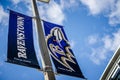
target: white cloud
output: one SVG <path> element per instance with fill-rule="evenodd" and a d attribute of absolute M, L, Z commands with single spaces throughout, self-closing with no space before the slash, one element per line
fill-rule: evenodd
<path fill-rule="evenodd" d="M 64 16 L 63 10 L 60 4 L 58 4 L 55 2 L 51 0 L 49 4 L 46 5 L 45 3 L 43 4 L 40 3 L 42 2 L 38 2 L 38 7 L 40 15 L 41 18 L 48 21 L 54 22 L 60 24 L 62 24 L 65 19 L 65 14 Z M 28 9 L 28 11 L 26 11 L 26 15 L 27 14 L 31 16 L 32 16 L 32 8 L 31 4 L 32 6 L 31 1 L 27 0 L 24 1 L 25 7 L 29 8 Z M 12 2 L 16 5 L 20 3 L 21 2 L 23 2 L 23 0 L 12 0 Z"/>
<path fill-rule="evenodd" d="M 120 29 L 115 33 L 113 33 L 113 37 L 114 36 L 111 48 L 112 51 L 115 51 L 116 49 L 120 44 Z"/>
<path fill-rule="evenodd" d="M 80 0 L 81 2 L 89 8 L 91 14 L 96 15 L 94 14 L 98 14 L 104 11 L 105 11 L 111 7 L 113 6 L 111 6 L 114 2 L 114 0 L 100 0 L 102 1 L 96 0 Z"/>
<path fill-rule="evenodd" d="M 96 35 L 91 35 L 93 36 L 89 36 L 88 39 L 88 43 L 91 44 L 95 44 L 98 40 L 98 36 Z"/>
<path fill-rule="evenodd" d="M 118 0 L 116 4 L 115 3 L 114 8 L 109 15 L 109 23 L 112 25 L 120 24 L 120 0 Z"/>
<path fill-rule="evenodd" d="M 105 49 L 110 49 L 110 48 L 112 45 L 112 40 L 109 35 L 106 35 L 102 40 L 104 44 Z"/>
<path fill-rule="evenodd" d="M 67 19 L 66 18 L 65 15 L 64 10 L 66 10 L 70 8 L 72 8 L 78 5 L 80 3 L 76 0 L 60 0 L 60 3 L 58 3 L 53 0 L 51 0 L 48 6 L 48 4 L 46 5 L 39 5 L 40 14 L 42 19 L 46 20 L 60 24 L 63 24 L 63 21 Z"/>
<path fill-rule="evenodd" d="M 82 3 L 88 7 L 91 13 L 92 14 L 96 14 L 100 12 L 100 8 L 98 7 L 101 7 L 95 4 L 97 4 L 96 0 L 80 0 Z"/>
<path fill-rule="evenodd" d="M 65 16 L 62 9 L 60 5 L 53 1 L 52 0 L 50 4 L 49 2 L 49 5 L 40 6 L 39 4 L 40 15 L 41 13 L 41 18 L 46 20 L 60 24 L 62 24 L 65 19 Z"/>
<path fill-rule="evenodd" d="M 6 25 L 9 24 L 5 22 L 8 21 L 8 15 L 4 10 L 2 6 L 0 6 L 0 22 L 2 25 Z"/>
<path fill-rule="evenodd" d="M 77 0 L 60 0 L 60 4 L 61 8 L 66 9 L 66 8 L 70 8 L 76 6 L 78 6 L 79 2 L 78 4 Z"/>
<path fill-rule="evenodd" d="M 13 2 L 14 5 L 17 5 L 22 2 L 26 3 L 30 3 L 32 1 L 30 0 L 11 0 L 9 1 Z M 28 5 L 27 4 L 27 6 L 28 6 Z"/>
<path fill-rule="evenodd" d="M 22 7 L 26 8 L 29 10 L 25 11 L 25 13 L 30 16 L 32 15 L 32 11 L 31 0 L 10 0 L 13 4 L 15 7 L 13 7 L 19 11 L 20 10 L 24 11 L 23 10 L 23 9 L 24 8 Z M 20 3 L 23 3 L 23 7 L 17 6 L 19 5 L 18 4 Z"/>
<path fill-rule="evenodd" d="M 72 40 L 70 40 L 70 45 L 72 49 L 75 45 L 76 43 L 76 42 Z"/>
<path fill-rule="evenodd" d="M 38 2 L 38 7 L 40 15 L 41 18 L 45 20 L 59 24 L 63 24 L 63 21 L 66 19 L 65 16 L 64 10 L 69 8 L 73 8 L 73 7 L 78 5 L 80 3 L 76 0 L 60 0 L 60 3 L 58 3 L 53 0 L 51 0 L 49 4 L 44 4 L 46 3 L 42 4 L 42 2 Z M 25 13 L 31 15 L 33 14 L 29 12 L 33 11 L 31 9 L 31 1 L 27 0 L 23 1 L 25 0 L 12 0 L 13 4 L 15 4 L 17 7 L 17 3 L 18 5 L 19 3 L 24 1 L 25 7 L 29 8 L 27 9 L 29 10 Z"/>
<path fill-rule="evenodd" d="M 97 15 L 103 13 L 103 14 L 107 14 L 107 17 L 106 15 L 104 16 L 109 18 L 109 22 L 108 23 L 113 26 L 117 24 L 120 24 L 120 0 L 116 1 L 118 0 L 100 0 L 102 1 L 96 0 L 80 0 L 80 2 L 86 6 L 87 6 L 87 7 L 92 15 Z M 80 4 L 79 3 L 77 0 L 60 0 L 60 3 L 59 4 L 57 3 L 53 0 L 51 0 L 49 4 L 45 5 L 42 4 L 41 8 L 38 9 L 41 9 L 40 12 L 44 12 L 44 14 L 40 13 L 41 14 L 43 19 L 46 19 L 52 21 L 56 23 L 62 24 L 65 19 L 65 13 L 63 11 L 66 9 L 72 8 Z M 12 1 L 16 6 L 19 3 L 24 1 L 24 2 L 27 6 L 25 7 L 27 7 L 29 11 L 26 11 L 28 12 L 26 13 L 31 15 L 30 10 L 31 12 L 31 6 L 30 2 L 32 1 L 27 0 L 23 1 L 25 0 L 12 0 Z M 42 7 L 44 6 L 45 8 Z"/>
<path fill-rule="evenodd" d="M 94 62 L 92 63 L 98 64 L 96 65 L 100 65 L 106 58 L 107 60 L 107 56 L 112 55 L 108 53 L 112 51 L 114 53 L 117 48 L 119 47 L 120 43 L 119 39 L 120 41 L 120 28 L 118 31 L 113 33 L 112 36 L 108 35 L 102 36 L 104 37 L 100 37 L 98 36 L 97 38 L 99 39 L 97 40 L 96 44 L 100 43 L 103 45 L 99 45 L 96 47 L 94 47 L 93 44 L 88 44 L 92 47 L 91 48 L 90 60 Z M 96 39 L 96 36 L 93 35 L 92 38 L 94 38 L 95 37 Z"/>
<path fill-rule="evenodd" d="M 49 20 L 55 22 L 55 23 L 59 23 L 62 24 L 62 23 L 65 18 L 64 14 L 61 8 L 58 4 L 55 3 L 51 4 L 51 6 L 47 9 L 47 13 L 46 13 L 48 17 Z"/>
<path fill-rule="evenodd" d="M 88 10 L 89 8 L 90 14 L 95 15 L 97 15 L 103 13 L 109 15 L 107 16 L 109 19 L 109 24 L 113 26 L 114 25 L 120 24 L 120 0 L 100 0 L 102 1 L 96 0 L 80 0 L 82 4 L 85 4 L 83 5 L 87 6 Z"/>
<path fill-rule="evenodd" d="M 95 64 L 100 65 L 102 61 L 106 59 L 106 49 L 105 49 L 101 47 L 99 48 L 92 48 L 92 52 L 90 56 L 91 62 L 92 60 L 94 64 L 95 62 Z"/>
<path fill-rule="evenodd" d="M 17 4 L 21 2 L 23 0 L 10 0 L 14 3 L 12 4 Z"/>
<path fill-rule="evenodd" d="M 109 37 L 111 36 L 107 35 L 104 37 L 103 37 L 102 41 L 103 39 L 104 46 L 105 48 L 111 50 L 111 51 L 115 51 L 120 44 L 120 40 L 119 42 L 120 38 L 120 28 L 118 31 L 112 34 L 113 36 L 114 37 Z"/>

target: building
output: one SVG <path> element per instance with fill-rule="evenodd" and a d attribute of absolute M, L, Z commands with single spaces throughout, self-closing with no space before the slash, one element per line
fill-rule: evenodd
<path fill-rule="evenodd" d="M 116 51 L 108 64 L 101 77 L 100 80 L 120 80 L 120 48 L 118 48 L 117 51 Z"/>

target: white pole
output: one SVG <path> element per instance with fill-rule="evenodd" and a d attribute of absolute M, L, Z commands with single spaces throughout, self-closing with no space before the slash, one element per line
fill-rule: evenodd
<path fill-rule="evenodd" d="M 46 43 L 43 30 L 42 28 L 41 21 L 38 10 L 36 2 L 36 0 L 31 0 L 32 2 L 33 14 L 35 17 L 35 21 L 37 29 L 38 35 L 39 45 L 41 50 L 41 54 L 43 61 L 44 68 L 43 66 L 44 70 L 43 69 L 44 72 L 44 76 L 45 80 L 55 80 L 55 76 L 53 71 L 52 66 L 50 59 L 49 54 Z"/>

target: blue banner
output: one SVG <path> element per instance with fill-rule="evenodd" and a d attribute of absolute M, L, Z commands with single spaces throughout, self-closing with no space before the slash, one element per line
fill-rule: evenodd
<path fill-rule="evenodd" d="M 43 21 L 44 29 L 45 30 L 46 42 L 51 56 L 54 64 L 56 68 L 57 72 L 58 73 L 59 73 L 63 74 L 77 77 L 84 78 L 84 77 L 80 69 L 78 64 L 72 51 L 67 38 L 63 29 L 63 26 L 62 26 L 55 24 L 49 22 Z"/>
<path fill-rule="evenodd" d="M 30 67 L 40 69 L 37 59 L 34 48 L 33 41 L 33 36 L 32 21 L 32 17 L 27 16 L 16 12 L 10 10 L 9 25 L 8 40 L 8 49 L 7 62 L 13 63 L 21 65 Z"/>

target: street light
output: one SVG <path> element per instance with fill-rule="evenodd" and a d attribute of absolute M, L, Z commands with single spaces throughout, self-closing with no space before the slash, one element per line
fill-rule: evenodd
<path fill-rule="evenodd" d="M 41 54 L 43 63 L 42 62 L 44 75 L 45 80 L 55 80 L 55 76 L 53 71 L 52 66 L 50 59 L 49 54 L 46 43 L 43 30 L 42 28 L 41 21 L 38 10 L 36 2 L 36 0 L 31 0 L 32 2 L 33 16 L 34 14 L 35 20 L 35 21 L 37 29 L 38 35 L 39 45 L 41 50 Z M 49 0 L 37 0 L 40 1 L 45 2 L 49 2 Z"/>
<path fill-rule="evenodd" d="M 39 1 L 49 3 L 50 0 L 37 0 Z"/>

